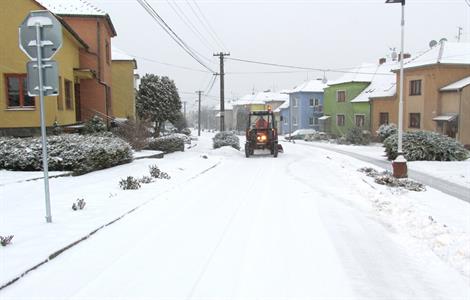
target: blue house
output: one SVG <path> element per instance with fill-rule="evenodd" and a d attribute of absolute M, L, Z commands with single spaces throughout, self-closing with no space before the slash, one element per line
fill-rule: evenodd
<path fill-rule="evenodd" d="M 281 134 L 285 134 L 289 133 L 289 112 L 292 112 L 292 131 L 300 129 L 313 129 L 319 131 L 320 127 L 319 119 L 323 114 L 323 103 L 324 89 L 328 85 L 321 80 L 310 80 L 299 85 L 292 90 L 286 92 L 289 96 L 289 103 L 284 107 L 280 106 L 280 114 L 282 118 Z"/>

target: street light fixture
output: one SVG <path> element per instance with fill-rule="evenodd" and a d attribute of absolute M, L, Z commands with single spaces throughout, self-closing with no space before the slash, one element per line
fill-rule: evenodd
<path fill-rule="evenodd" d="M 404 56 L 404 30 L 405 20 L 404 16 L 405 8 L 405 0 L 386 0 L 385 4 L 386 3 L 401 3 L 401 51 L 399 56 L 400 64 L 400 78 L 399 101 L 398 131 L 398 148 L 397 152 L 398 156 L 392 163 L 393 171 L 393 176 L 397 178 L 403 178 L 407 177 L 407 162 L 403 154 L 402 144 L 403 130 L 403 96 L 404 74 L 403 66 Z"/>

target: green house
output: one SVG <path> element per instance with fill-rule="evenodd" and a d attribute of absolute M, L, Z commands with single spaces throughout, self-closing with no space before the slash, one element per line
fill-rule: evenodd
<path fill-rule="evenodd" d="M 332 82 L 328 83 L 328 87 L 324 91 L 324 116 L 320 118 L 322 131 L 335 135 L 340 136 L 344 135 L 351 127 L 358 127 L 364 130 L 370 131 L 371 127 L 371 123 L 370 112 L 371 108 L 370 103 L 370 98 L 376 94 L 382 92 L 386 87 L 390 87 L 391 82 L 395 82 L 395 77 L 391 71 L 393 63 L 385 63 L 383 64 L 364 64 L 346 73 L 340 78 Z"/>

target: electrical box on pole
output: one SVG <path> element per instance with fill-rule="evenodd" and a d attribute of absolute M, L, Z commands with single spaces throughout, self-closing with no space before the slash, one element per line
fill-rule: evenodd
<path fill-rule="evenodd" d="M 52 222 L 49 187 L 46 132 L 44 96 L 58 95 L 58 67 L 56 62 L 51 60 L 62 45 L 62 27 L 60 23 L 50 11 L 31 11 L 19 27 L 19 47 L 31 60 L 27 65 L 27 78 L 28 94 L 31 96 L 39 96 L 40 100 L 40 111 L 42 146 L 42 153 L 44 177 L 45 200 L 46 206 L 46 220 L 48 223 Z"/>

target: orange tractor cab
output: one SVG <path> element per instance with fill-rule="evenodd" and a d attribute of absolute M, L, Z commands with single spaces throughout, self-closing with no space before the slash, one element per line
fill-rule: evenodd
<path fill-rule="evenodd" d="M 247 158 L 254 154 L 254 150 L 259 149 L 268 149 L 275 158 L 280 150 L 282 153 L 282 147 L 278 143 L 278 137 L 277 130 L 275 124 L 275 120 L 273 112 L 270 110 L 265 111 L 256 111 L 250 112 L 248 120 L 248 125 L 246 132 L 245 154 Z"/>

